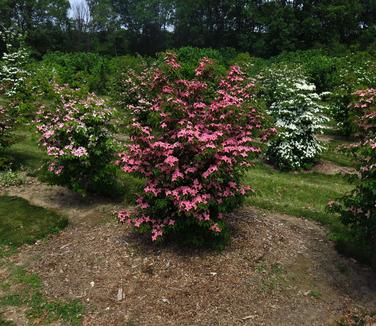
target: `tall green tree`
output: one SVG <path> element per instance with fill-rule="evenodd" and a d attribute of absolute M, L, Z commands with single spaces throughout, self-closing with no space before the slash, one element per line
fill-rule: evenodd
<path fill-rule="evenodd" d="M 0 14 L 1 18 L 0 23 L 6 27 L 14 25 L 21 29 L 22 32 L 26 34 L 30 45 L 39 52 L 44 52 L 48 50 L 58 49 L 61 45 L 63 40 L 66 36 L 69 21 L 67 15 L 70 5 L 68 0 L 56 0 L 52 1 L 48 0 L 0 0 Z"/>

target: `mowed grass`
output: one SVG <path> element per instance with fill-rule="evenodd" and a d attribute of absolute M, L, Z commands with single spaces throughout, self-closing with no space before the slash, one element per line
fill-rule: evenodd
<path fill-rule="evenodd" d="M 37 175 L 43 163 L 48 157 L 45 151 L 38 147 L 37 141 L 38 135 L 28 127 L 17 128 L 14 133 L 15 139 L 15 143 L 8 149 L 7 153 L 12 159 L 13 164 L 15 169 L 22 169 L 26 170 L 29 174 L 34 176 Z"/>
<path fill-rule="evenodd" d="M 336 247 L 338 251 L 346 256 L 355 258 L 361 262 L 367 264 L 371 264 L 372 253 L 366 243 L 359 242 L 350 229 L 341 222 L 339 215 L 332 213 L 327 210 L 327 205 L 329 201 L 340 198 L 346 193 L 352 190 L 354 186 L 350 184 L 344 176 L 338 175 L 326 175 L 318 173 L 291 173 L 277 171 L 269 166 L 260 163 L 248 171 L 245 177 L 245 182 L 256 190 L 255 194 L 247 198 L 246 205 L 252 206 L 268 210 L 277 213 L 282 213 L 294 216 L 310 219 L 318 222 L 326 226 L 330 233 L 330 238 L 335 241 Z"/>
<path fill-rule="evenodd" d="M 27 201 L 21 198 L 8 196 L 0 196 L 0 245 L 6 245 L 12 247 L 17 247 L 27 243 L 34 243 L 35 241 L 44 237 L 51 233 L 56 233 L 68 225 L 68 218 L 61 216 L 54 212 L 41 207 L 32 205 Z"/>
<path fill-rule="evenodd" d="M 353 188 L 342 175 L 326 175 L 318 173 L 304 173 L 282 172 L 275 170 L 271 167 L 261 163 L 257 163 L 255 167 L 251 168 L 247 173 L 245 177 L 245 183 L 251 186 L 256 191 L 254 195 L 247 198 L 246 204 L 276 212 L 301 217 L 308 218 L 330 226 L 334 229 L 338 230 L 343 227 L 337 216 L 331 213 L 326 210 L 327 203 L 331 200 L 337 199 Z"/>
<path fill-rule="evenodd" d="M 356 164 L 356 162 L 352 156 L 345 153 L 344 150 L 344 146 L 351 144 L 351 142 L 350 141 L 342 140 L 332 140 L 324 144 L 326 148 L 322 154 L 321 158 L 324 160 L 330 161 L 338 165 L 346 167 L 354 167 Z"/>

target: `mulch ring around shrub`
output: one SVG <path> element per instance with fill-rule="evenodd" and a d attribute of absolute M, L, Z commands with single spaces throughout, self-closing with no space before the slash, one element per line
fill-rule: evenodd
<path fill-rule="evenodd" d="M 288 325 L 321 325 L 336 321 L 348 310 L 357 307 L 369 311 L 376 307 L 376 293 L 375 276 L 369 269 L 341 256 L 335 251 L 333 243 L 329 241 L 325 229 L 310 221 L 284 215 L 268 213 L 250 208 L 245 208 L 227 216 L 232 232 L 232 242 L 222 251 L 183 249 L 171 244 L 156 245 L 131 232 L 128 226 L 118 224 L 108 217 L 116 207 L 97 205 L 89 210 L 88 206 L 71 205 L 65 212 L 76 222 L 50 239 L 25 247 L 17 254 L 10 257 L 13 263 L 23 265 L 26 269 L 39 275 L 43 282 L 43 290 L 48 298 L 63 300 L 79 299 L 85 306 L 84 325 L 274 325 L 282 323 Z M 35 194 L 33 200 L 41 204 L 42 200 Z M 49 188 L 49 196 L 60 188 Z M 19 195 L 27 196 L 26 192 L 13 190 Z M 82 212 L 86 218 L 78 218 Z M 60 205 L 70 204 L 67 200 Z"/>

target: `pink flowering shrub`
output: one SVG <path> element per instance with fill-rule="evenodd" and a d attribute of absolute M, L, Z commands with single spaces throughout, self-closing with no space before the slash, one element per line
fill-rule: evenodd
<path fill-rule="evenodd" d="M 11 132 L 12 129 L 14 125 L 15 121 L 12 114 L 11 113 L 9 107 L 4 107 L 0 105 L 0 170 L 5 168 L 7 167 L 9 163 L 9 159 L 5 153 L 4 153 L 6 149 L 12 142 L 13 138 Z"/>
<path fill-rule="evenodd" d="M 341 219 L 345 224 L 350 225 L 355 234 L 357 242 L 365 244 L 369 251 L 373 257 L 376 268 L 376 169 L 376 89 L 367 89 L 355 92 L 356 101 L 352 108 L 353 113 L 357 126 L 360 131 L 360 139 L 358 143 L 351 146 L 352 151 L 360 163 L 356 180 L 356 188 L 349 194 L 338 201 L 331 204 L 331 210 L 341 213 Z"/>
<path fill-rule="evenodd" d="M 42 106 L 37 113 L 36 126 L 41 135 L 40 145 L 45 148 L 50 159 L 48 165 L 48 174 L 52 183 L 66 186 L 71 189 L 82 194 L 89 192 L 110 194 L 116 185 L 114 160 L 116 148 L 112 134 L 113 128 L 110 122 L 113 113 L 111 109 L 107 107 L 105 102 L 94 94 L 90 94 L 84 97 L 76 90 L 71 90 L 65 87 L 55 86 L 57 99 L 51 107 Z"/>
<path fill-rule="evenodd" d="M 6 107 L 0 106 L 0 152 L 2 152 L 10 143 L 10 131 L 13 126 L 14 122 L 14 120 L 11 115 L 9 111 Z"/>
<path fill-rule="evenodd" d="M 120 221 L 129 223 L 142 232 L 150 232 L 153 241 L 160 239 L 165 235 L 188 233 L 197 240 L 200 234 L 215 240 L 224 234 L 225 226 L 222 215 L 239 205 L 242 199 L 251 189 L 241 185 L 242 172 L 250 165 L 250 160 L 261 151 L 253 140 L 261 127 L 257 110 L 252 107 L 252 90 L 254 85 L 248 82 L 238 67 L 231 67 L 226 75 L 216 82 L 217 76 L 210 75 L 208 66 L 214 64 L 212 60 L 203 58 L 194 73 L 195 77 L 191 79 L 179 78 L 181 66 L 173 54 L 167 53 L 164 64 L 140 75 L 139 86 L 130 80 L 137 102 L 130 103 L 127 108 L 132 120 L 130 127 L 130 142 L 119 158 L 118 163 L 126 173 L 132 173 L 147 179 L 142 195 L 137 200 L 137 206 L 132 211 L 119 211 L 118 216 Z"/>

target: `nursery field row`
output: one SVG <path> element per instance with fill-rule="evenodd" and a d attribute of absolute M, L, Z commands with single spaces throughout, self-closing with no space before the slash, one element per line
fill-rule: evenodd
<path fill-rule="evenodd" d="M 332 240 L 339 252 L 375 267 L 375 176 L 376 166 L 375 111 L 376 61 L 371 53 L 350 53 L 337 58 L 316 50 L 284 54 L 269 60 L 254 58 L 245 53 L 228 55 L 219 50 L 184 48 L 159 54 L 154 58 L 128 56 L 110 59 L 96 54 L 48 54 L 38 63 L 30 61 L 28 50 L 22 46 L 23 35 L 10 31 L 3 35 L 8 52 L 1 61 L 0 140 L 0 245 L 4 271 L 0 271 L 0 285 L 4 290 L 0 305 L 18 317 L 49 322 L 61 320 L 74 325 L 95 314 L 106 291 L 115 286 L 110 276 L 101 291 L 96 292 L 95 281 L 86 278 L 93 274 L 77 275 L 76 265 L 85 270 L 90 263 L 91 252 L 100 252 L 111 260 L 134 266 L 133 258 L 120 260 L 116 255 L 123 250 L 118 240 L 121 236 L 145 239 L 143 250 L 151 245 L 160 250 L 205 250 L 214 249 L 231 254 L 232 274 L 243 275 L 240 281 L 248 283 L 243 264 L 238 264 L 239 257 L 250 253 L 251 270 L 268 274 L 267 279 L 260 280 L 261 289 L 245 286 L 241 291 L 258 295 L 268 289 L 289 295 L 290 283 L 302 289 L 309 284 L 308 297 L 318 299 L 327 288 L 320 286 L 327 274 L 318 269 L 320 284 L 314 284 L 312 270 L 304 264 L 304 259 L 325 260 L 339 273 L 345 269 L 337 266 L 338 254 L 327 245 L 321 257 L 316 254 L 319 243 Z M 65 269 L 70 271 L 58 287 L 48 286 L 54 297 L 43 294 L 42 280 L 58 280 Z M 41 264 L 11 262 L 24 254 L 31 259 L 42 254 Z M 79 299 L 87 296 L 87 283 L 93 289 L 95 307 Z M 125 316 L 109 302 L 105 304 L 117 312 L 106 317 L 124 321 Z M 67 298 L 70 277 L 81 292 Z M 75 247 L 59 254 L 63 258 L 57 262 L 49 253 L 70 247 L 73 242 Z M 366 284 L 369 272 L 352 266 Z M 157 264 L 158 256 L 149 258 L 158 265 L 155 281 L 165 268 Z M 253 239 L 253 247 L 245 249 L 241 238 Z M 98 260 L 99 267 L 110 271 L 117 267 L 112 263 L 106 267 Z M 143 267 L 141 273 L 154 274 L 152 265 Z M 149 288 L 158 295 L 160 286 L 153 282 Z M 116 296 L 118 301 L 125 299 L 121 287 Z M 84 245 L 76 243 L 77 238 L 89 238 Z M 294 239 L 295 257 L 287 238 Z M 19 313 L 16 307 L 25 307 L 26 315 Z M 137 310 L 132 318 L 143 321 Z M 66 300 L 57 300 L 56 293 L 61 293 Z M 278 262 L 274 255 L 282 245 Z M 136 308 L 138 298 L 129 296 Z M 179 259 L 174 253 L 171 258 L 177 265 Z M 161 302 L 170 303 L 167 293 Z M 296 285 L 305 274 L 309 278 Z M 93 237 L 91 227 L 99 232 Z M 260 237 L 253 235 L 258 227 Z M 328 297 L 334 290 L 329 286 Z M 98 248 L 92 239 L 98 239 Z"/>

